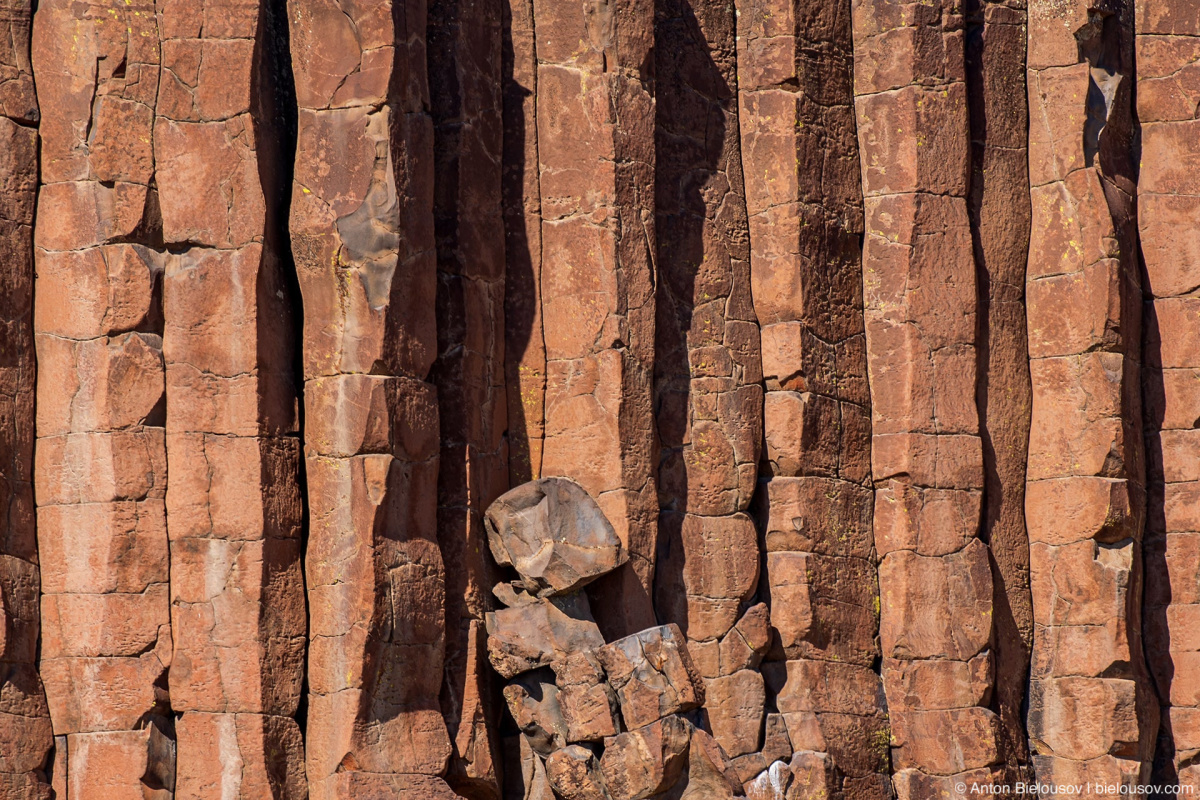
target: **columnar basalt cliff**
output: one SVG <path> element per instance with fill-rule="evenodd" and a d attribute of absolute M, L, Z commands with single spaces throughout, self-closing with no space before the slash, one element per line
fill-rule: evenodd
<path fill-rule="evenodd" d="M 471 800 L 960 800 L 1029 783 L 1080 786 L 1082 796 L 1200 786 L 1200 144 L 1200 11 L 1188 0 L 0 0 L 0 797 L 18 800 L 460 798 Z"/>

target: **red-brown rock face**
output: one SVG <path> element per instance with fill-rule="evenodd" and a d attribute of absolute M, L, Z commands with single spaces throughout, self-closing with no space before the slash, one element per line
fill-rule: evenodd
<path fill-rule="evenodd" d="M 1031 577 L 1035 626 L 1028 722 L 1037 774 L 1052 781 L 1104 779 L 1106 783 L 1136 784 L 1148 778 L 1159 719 L 1141 648 L 1142 541 L 1145 509 L 1138 338 L 1140 310 L 1132 130 L 1133 4 L 1115 2 L 1102 13 L 1084 3 L 1035 2 L 1029 12 L 1030 177 L 1033 218 L 1027 289 L 1029 342 L 1033 398 L 1026 505 L 1031 543 Z"/>
<path fill-rule="evenodd" d="M 1145 598 L 1144 623 L 1146 649 L 1153 681 L 1163 708 L 1158 764 L 1168 767 L 1160 778 L 1200 791 L 1200 643 L 1195 628 L 1200 615 L 1200 478 L 1195 451 L 1200 408 L 1196 382 L 1200 375 L 1200 356 L 1196 347 L 1200 324 L 1200 263 L 1196 259 L 1199 240 L 1192 228 L 1200 204 L 1196 181 L 1188 167 L 1200 152 L 1200 144 L 1194 140 L 1196 104 L 1200 102 L 1200 86 L 1189 80 L 1200 72 L 1200 17 L 1193 8 L 1176 3 L 1136 3 L 1137 114 L 1141 124 L 1142 162 L 1138 193 L 1138 220 L 1144 265 L 1142 291 L 1145 319 L 1141 353 L 1149 510 L 1144 541 Z"/>
<path fill-rule="evenodd" d="M 19 800 L 47 797 L 50 786 L 49 762 L 53 733 L 38 668 L 40 582 L 34 506 L 33 475 L 35 364 L 33 316 L 34 275 L 33 228 L 37 186 L 38 112 L 29 57 L 31 6 L 26 2 L 0 4 L 0 321 L 0 465 L 0 770 L 0 794 Z"/>
<path fill-rule="evenodd" d="M 1019 792 L 1029 780 L 1095 797 L 1200 785 L 1200 191 L 1197 185 L 1200 12 L 1185 0 L 0 0 L 0 799 L 439 800 L 924 800 Z"/>

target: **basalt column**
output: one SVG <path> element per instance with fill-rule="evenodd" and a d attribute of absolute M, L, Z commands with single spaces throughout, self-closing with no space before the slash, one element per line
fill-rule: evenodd
<path fill-rule="evenodd" d="M 172 651 L 168 589 L 169 560 L 164 501 L 166 484 L 165 413 L 161 294 L 162 258 L 153 148 L 155 107 L 160 73 L 160 44 L 155 5 L 150 1 L 79 3 L 41 2 L 34 24 L 33 61 L 42 115 L 41 184 L 37 214 L 35 332 L 38 363 L 36 492 L 42 588 L 41 669 L 70 797 L 126 796 L 171 797 L 174 783 L 175 747 L 167 677 Z"/>
<path fill-rule="evenodd" d="M 656 455 L 652 397 L 654 349 L 654 114 L 653 2 L 629 0 L 613 4 L 582 4 L 535 0 L 538 148 L 542 221 L 541 292 L 547 367 L 542 475 L 571 477 L 595 497 L 630 552 L 630 562 L 588 587 L 597 621 L 609 641 L 655 625 L 651 597 L 657 532 Z"/>
<path fill-rule="evenodd" d="M 956 782 L 988 783 L 999 779 L 998 718 L 989 707 L 993 678 L 992 654 L 993 586 L 987 546 L 979 539 L 983 482 L 983 460 L 976 403 L 976 278 L 967 201 L 970 150 L 962 20 L 953 2 L 910 3 L 887 0 L 857 0 L 854 4 L 855 97 L 865 199 L 864 294 L 872 418 L 872 473 L 875 486 L 874 537 L 880 560 L 882 674 L 892 729 L 892 753 L 897 793 L 902 798 L 922 798 L 950 792 Z"/>
<path fill-rule="evenodd" d="M 761 749 L 765 693 L 762 675 L 748 663 L 721 663 L 721 645 L 745 609 L 758 584 L 759 556 L 755 526 L 746 512 L 755 488 L 761 437 L 762 392 L 759 336 L 750 295 L 749 244 L 737 125 L 735 19 L 732 3 L 682 0 L 659 3 L 656 27 L 656 226 L 659 256 L 656 306 L 655 404 L 662 450 L 657 477 L 661 511 L 655 607 L 662 622 L 676 622 L 687 636 L 689 652 L 706 683 L 706 714 L 715 738 L 732 759 Z"/>
<path fill-rule="evenodd" d="M 437 389 L 441 423 L 441 457 L 438 486 L 438 537 L 446 567 L 446 670 L 441 702 L 455 750 L 448 779 L 460 794 L 482 798 L 499 798 L 497 719 L 499 687 L 493 687 L 486 656 L 484 613 L 492 608 L 487 539 L 482 512 L 508 488 L 504 346 L 505 243 L 501 204 L 501 6 L 505 0 L 434 0 L 429 4 L 428 59 L 435 138 L 435 228 L 438 266 L 437 307 L 438 356 L 432 374 Z"/>
<path fill-rule="evenodd" d="M 851 4 L 782 0 L 750 0 L 739 5 L 739 66 L 741 117 L 752 252 L 753 301 L 762 329 L 762 363 L 766 389 L 764 482 L 760 490 L 758 514 L 764 535 L 772 623 L 783 649 L 767 657 L 787 659 L 764 667 L 769 674 L 785 673 L 777 703 L 796 753 L 812 751 L 832 764 L 834 792 L 865 798 L 889 798 L 888 728 L 876 670 L 879 603 L 872 525 L 870 411 L 862 300 L 863 205 L 852 91 Z"/>
<path fill-rule="evenodd" d="M 1024 0 L 975 0 L 967 3 L 966 59 L 972 166 L 968 207 L 972 226 L 977 278 L 977 350 L 978 378 L 976 389 L 984 467 L 983 539 L 991 547 L 994 588 L 994 638 L 996 685 L 992 705 L 1001 718 L 1002 746 L 1010 783 L 1030 780 L 1023 709 L 1033 635 L 1033 625 L 1029 579 L 1029 545 L 1024 516 L 1024 497 L 1031 400 L 1024 298 L 1030 223 L 1027 138 L 1028 118 L 1025 84 L 1026 14 Z"/>
<path fill-rule="evenodd" d="M 163 285 L 169 485 L 167 501 L 174 653 L 169 683 L 173 710 L 178 713 L 177 798 L 301 798 L 306 796 L 302 734 L 294 718 L 301 698 L 306 624 L 300 556 L 302 511 L 297 381 L 291 287 L 293 275 L 285 229 L 291 157 L 288 111 L 295 106 L 287 87 L 286 22 L 282 0 L 248 3 L 208 0 L 201 15 L 190 2 L 165 2 L 159 10 L 162 74 L 153 139 L 164 239 L 168 247 Z"/>
<path fill-rule="evenodd" d="M 310 616 L 306 753 L 310 796 L 315 799 L 409 792 L 425 797 L 454 797 L 442 779 L 452 750 L 439 702 L 445 643 L 445 576 L 436 536 L 439 424 L 436 390 L 426 378 L 436 355 L 433 131 L 426 74 L 426 12 L 422 0 L 362 4 L 295 0 L 288 5 L 299 120 L 290 232 L 303 299 L 305 403 L 304 443 L 310 524 L 305 570 Z"/>
<path fill-rule="evenodd" d="M 1038 779 L 1050 783 L 1136 784 L 1146 778 L 1159 720 L 1141 649 L 1141 545 L 1144 509 L 1141 409 L 1139 380 L 1140 310 L 1132 130 L 1132 3 L 1038 0 L 1029 7 L 1028 86 L 1030 116 L 1029 153 L 1032 208 L 1032 234 L 1028 266 L 1027 307 L 1033 398 L 1026 509 L 1031 545 L 1031 577 L 1035 631 L 1027 725 Z"/>
<path fill-rule="evenodd" d="M 1145 644 L 1151 673 L 1164 709 L 1161 741 L 1169 744 L 1174 753 L 1159 752 L 1177 773 L 1179 784 L 1200 792 L 1200 428 L 1200 228 L 1200 182 L 1193 173 L 1200 154 L 1195 113 L 1200 97 L 1200 17 L 1192 3 L 1151 3 L 1141 0 L 1136 4 L 1137 110 L 1141 126 L 1142 160 L 1138 190 L 1138 218 L 1144 267 L 1143 389 L 1147 451 L 1148 510 L 1146 536 Z"/>
<path fill-rule="evenodd" d="M 33 463 L 35 374 L 33 324 L 33 225 L 37 186 L 38 108 L 32 77 L 29 52 L 32 5 L 26 0 L 0 2 L 0 310 L 0 795 L 18 800 L 44 797 L 49 781 L 47 770 L 52 741 L 50 718 L 37 667 L 39 628 L 39 579 L 33 491 Z"/>
<path fill-rule="evenodd" d="M 541 265 L 541 207 L 537 128 L 537 61 L 532 0 L 505 0 L 502 5 L 502 35 L 501 50 L 503 149 L 502 166 L 502 196 L 505 236 L 505 368 L 510 484 L 515 485 L 541 477 L 545 417 L 546 353 L 542 322 Z"/>

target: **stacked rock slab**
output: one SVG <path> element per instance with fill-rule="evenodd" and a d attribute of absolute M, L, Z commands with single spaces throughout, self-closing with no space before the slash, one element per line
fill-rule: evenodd
<path fill-rule="evenodd" d="M 506 412 L 504 348 L 505 242 L 501 207 L 502 131 L 501 110 L 501 0 L 436 0 L 429 4 L 428 55 L 434 128 L 435 188 L 434 212 L 438 270 L 437 298 L 438 357 L 431 378 L 438 391 L 441 453 L 438 487 L 438 539 L 446 569 L 446 673 L 441 702 L 455 749 L 448 780 L 461 793 L 477 793 L 481 797 L 498 797 L 498 709 L 484 651 L 484 613 L 491 607 L 483 512 L 509 485 L 505 446 Z"/>
<path fill-rule="evenodd" d="M 33 488 L 34 400 L 36 367 L 34 361 L 33 294 L 34 285 L 33 224 L 37 187 L 38 107 L 33 84 L 29 52 L 32 5 L 24 0 L 0 4 L 0 354 L 0 420 L 0 550 L 0 675 L 0 795 L 18 800 L 46 797 L 49 786 L 48 760 L 53 742 L 49 714 L 37 667 L 40 588 Z"/>
<path fill-rule="evenodd" d="M 1200 372 L 1200 242 L 1194 225 L 1200 211 L 1200 187 L 1191 168 L 1200 152 L 1194 113 L 1200 98 L 1195 78 L 1200 72 L 1200 18 L 1191 4 L 1137 2 L 1136 9 L 1137 114 L 1141 125 L 1142 158 L 1138 191 L 1138 219 L 1145 272 L 1142 376 L 1147 450 L 1148 511 L 1145 544 L 1145 646 L 1159 700 L 1164 707 L 1162 723 L 1174 749 L 1174 765 L 1180 785 L 1200 792 L 1200 628 L 1200 468 L 1196 455 L 1199 438 L 1200 394 L 1196 390 Z"/>
<path fill-rule="evenodd" d="M 502 21 L 501 59 L 503 144 L 502 149 L 502 196 L 505 238 L 505 291 L 504 298 L 505 364 L 510 484 L 515 485 L 541 477 L 545 414 L 546 351 L 542 320 L 541 269 L 541 207 L 537 117 L 537 61 L 532 0 L 504 0 L 501 11 Z"/>
<path fill-rule="evenodd" d="M 637 0 L 618 5 L 534 0 L 537 68 L 537 135 L 542 223 L 541 295 L 547 366 L 542 474 L 572 477 L 596 498 L 630 552 L 630 562 L 590 589 L 603 601 L 596 604 L 599 624 L 609 638 L 636 632 L 655 623 L 651 597 L 658 513 L 652 387 L 654 352 L 654 193 L 653 2 Z"/>
<path fill-rule="evenodd" d="M 426 379 L 436 352 L 433 129 L 426 76 L 425 3 L 411 0 L 364 5 L 297 0 L 289 5 L 292 57 L 299 111 L 296 167 L 290 225 L 292 246 L 304 302 L 305 456 L 310 525 L 305 574 L 309 600 L 308 703 L 306 754 L 310 797 L 315 799 L 413 791 L 438 796 L 451 792 L 442 779 L 452 748 L 438 701 L 443 675 L 445 577 L 436 535 L 439 418 L 436 391 Z"/>
<path fill-rule="evenodd" d="M 154 185 L 154 115 L 160 77 L 160 39 L 153 2 L 120 4 L 51 2 L 39 4 L 32 50 L 42 122 L 41 182 L 35 238 L 37 279 L 34 321 L 39 372 L 35 482 L 42 589 L 41 672 L 56 736 L 69 796 L 172 796 L 175 758 L 167 685 L 171 640 L 168 586 L 169 558 L 164 504 L 166 477 L 159 201 Z"/>
<path fill-rule="evenodd" d="M 551 477 L 519 486 L 499 498 L 487 511 L 489 547 L 498 567 L 516 572 L 517 580 L 496 585 L 492 591 L 506 608 L 488 614 L 488 653 L 493 669 L 508 681 L 503 694 L 520 736 L 510 741 L 506 797 L 549 798 L 552 791 L 565 800 L 640 800 L 672 790 L 672 796 L 731 797 L 739 787 L 731 762 L 715 739 L 682 715 L 704 704 L 706 687 L 689 653 L 687 640 L 678 625 L 655 626 L 606 644 L 581 589 L 626 564 L 628 552 L 595 500 L 573 481 Z M 756 711 L 762 715 L 761 689 Z"/>
<path fill-rule="evenodd" d="M 838 771 L 836 784 L 863 797 L 886 797 L 888 792 L 887 723 L 873 663 L 878 656 L 878 597 L 871 515 L 870 426 L 862 304 L 862 201 L 852 91 L 850 4 L 752 0 L 738 8 L 740 109 L 750 226 L 754 307 L 762 329 L 766 451 L 758 511 L 764 536 L 772 622 L 787 662 L 766 667 L 784 684 L 777 701 L 793 748 L 828 755 Z"/>
<path fill-rule="evenodd" d="M 757 750 L 764 712 L 753 703 L 764 694 L 761 674 L 748 670 L 734 683 L 722 674 L 719 661 L 720 640 L 730 632 L 757 586 L 760 559 L 755 527 L 746 512 L 755 488 L 761 437 L 762 395 L 759 338 L 750 291 L 749 243 L 741 166 L 736 101 L 735 13 L 731 2 L 674 0 L 659 6 L 656 23 L 656 226 L 658 246 L 656 309 L 655 404 L 661 451 L 658 472 L 660 523 L 655 602 L 659 618 L 677 623 L 689 638 L 689 648 L 710 688 L 707 713 L 718 742 L 731 757 Z M 721 689 L 749 683 L 749 693 L 737 699 Z"/>
<path fill-rule="evenodd" d="M 880 563 L 882 673 L 892 728 L 892 755 L 897 795 L 908 799 L 950 792 L 956 782 L 988 783 L 999 779 L 998 719 L 990 709 L 993 586 L 987 546 L 977 538 L 981 516 L 983 464 L 976 402 L 976 276 L 966 198 L 970 158 L 962 18 L 955 4 L 858 0 L 853 4 L 855 98 L 865 200 L 864 295 L 873 430 L 872 471 L 875 485 L 874 536 Z"/>
<path fill-rule="evenodd" d="M 1025 0 L 974 0 L 967 4 L 966 63 L 972 149 L 972 169 L 968 206 L 974 239 L 978 303 L 977 317 L 979 378 L 976 387 L 984 465 L 984 496 L 982 538 L 989 544 L 993 560 L 994 610 L 995 693 L 992 705 L 1000 717 L 1003 756 L 1009 785 L 1030 780 L 1027 738 L 1024 731 L 1023 707 L 1033 635 L 1032 603 L 1029 584 L 1029 544 L 1023 511 L 1031 401 L 1024 294 L 1030 223 L 1027 132 L 1028 116 L 1025 82 L 1026 10 Z"/>
<path fill-rule="evenodd" d="M 292 151 L 281 144 L 294 135 L 285 123 L 295 102 L 278 75 L 286 66 L 286 23 L 282 4 L 208 0 L 203 7 L 187 2 L 167 2 L 158 11 L 162 68 L 153 137 L 163 239 L 174 252 L 164 258 L 163 299 L 169 486 L 166 497 L 174 650 L 169 682 L 177 734 L 177 797 L 306 797 L 303 744 L 295 716 L 301 698 L 307 619 L 300 562 L 302 510 L 298 405 L 290 248 L 285 236 Z"/>
<path fill-rule="evenodd" d="M 1140 300 L 1132 155 L 1132 3 L 1036 2 L 1029 5 L 1028 82 L 1030 116 L 1029 155 L 1033 224 L 1028 267 L 1027 308 L 1033 399 L 1026 506 L 1031 545 L 1031 577 L 1035 631 L 1027 725 L 1038 779 L 1050 783 L 1098 782 L 1133 785 L 1146 779 L 1159 719 L 1141 648 L 1141 545 L 1144 505 L 1139 366 Z"/>

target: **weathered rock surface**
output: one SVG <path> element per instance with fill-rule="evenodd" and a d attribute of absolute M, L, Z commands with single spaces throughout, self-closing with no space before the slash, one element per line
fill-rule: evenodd
<path fill-rule="evenodd" d="M 1200 241 L 1195 173 L 1200 17 L 1184 0 L 683 0 L 562 3 L 543 0 L 0 0 L 0 798 L 425 798 L 477 800 L 963 799 L 1035 778 L 1042 783 L 1200 788 L 1200 392 Z"/>
<path fill-rule="evenodd" d="M 498 566 L 514 568 L 520 576 L 525 591 L 540 596 L 570 593 L 625 563 L 628 557 L 622 543 L 600 507 L 578 484 L 564 478 L 547 478 L 523 484 L 502 495 L 487 509 L 486 524 L 490 551 Z"/>
<path fill-rule="evenodd" d="M 1030 176 L 1033 220 L 1027 286 L 1030 367 L 1033 391 L 1027 499 L 1035 638 L 1029 692 L 1028 733 L 1035 746 L 1037 776 L 1058 781 L 1070 773 L 1092 783 L 1111 776 L 1114 759 L 1120 773 L 1148 778 L 1160 718 L 1141 645 L 1142 542 L 1146 503 L 1139 374 L 1141 295 L 1137 261 L 1133 95 L 1134 3 L 1114 3 L 1102 20 L 1087 3 L 1034 2 L 1029 11 Z M 1066 525 L 1058 508 L 1072 509 Z M 1087 99 L 1099 90 L 1105 100 Z"/>
<path fill-rule="evenodd" d="M 1200 17 L 1179 3 L 1136 3 L 1137 114 L 1142 144 L 1142 175 L 1137 187 L 1138 221 L 1144 266 L 1142 292 L 1145 316 L 1141 357 L 1149 508 L 1144 541 L 1145 599 L 1144 618 L 1145 646 L 1152 678 L 1163 710 L 1159 747 L 1164 756 L 1174 750 L 1170 765 L 1157 779 L 1200 790 L 1200 693 L 1196 677 L 1200 664 L 1200 642 L 1194 632 L 1200 613 L 1200 513 L 1200 477 L 1195 468 L 1196 423 L 1200 416 L 1194 389 L 1200 370 L 1195 344 L 1200 327 L 1198 242 L 1191 223 L 1200 204 L 1194 181 L 1185 168 L 1199 150 L 1191 134 L 1196 128 L 1194 111 L 1200 96 L 1194 77 L 1200 69 Z"/>
<path fill-rule="evenodd" d="M 892 768 L 944 776 L 1000 762 L 994 711 L 979 705 L 945 708 L 902 703 L 902 662 L 952 671 L 990 646 L 995 615 L 989 548 L 979 538 L 984 468 L 978 402 L 977 278 L 967 197 L 970 185 L 971 148 L 961 9 L 948 1 L 919 6 L 880 0 L 854 2 L 854 89 L 867 231 L 863 249 L 867 357 L 872 417 L 871 471 L 875 486 L 875 542 L 879 555 L 881 669 L 892 731 Z"/>
<path fill-rule="evenodd" d="M 688 652 L 686 641 L 678 627 L 672 624 L 649 629 L 601 647 L 595 653 L 617 695 L 625 727 L 636 729 L 678 712 L 690 710 L 703 704 L 705 695 L 704 686 Z"/>
<path fill-rule="evenodd" d="M 51 782 L 49 757 L 53 746 L 53 730 L 38 668 L 40 582 L 34 500 L 34 458 L 36 369 L 34 339 L 34 218 L 38 177 L 38 107 L 29 55 L 32 4 L 18 2 L 0 5 L 0 322 L 0 472 L 0 754 L 0 794 L 19 800 L 47 797 Z"/>

